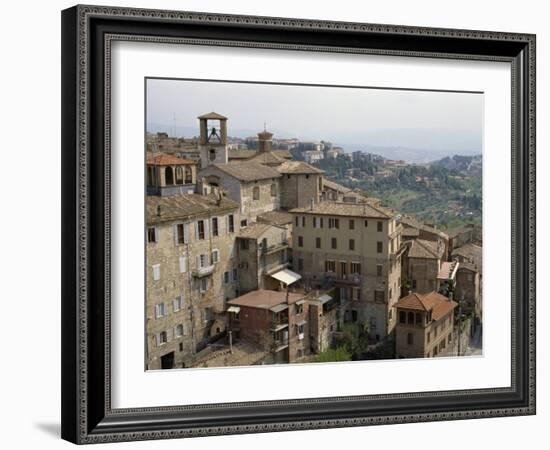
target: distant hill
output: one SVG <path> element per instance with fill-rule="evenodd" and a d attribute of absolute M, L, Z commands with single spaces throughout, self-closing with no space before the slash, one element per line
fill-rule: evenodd
<path fill-rule="evenodd" d="M 453 169 L 461 171 L 469 171 L 473 164 L 477 166 L 481 164 L 482 155 L 467 156 L 469 155 L 454 155 L 452 156 L 448 156 L 439 160 L 431 162 L 431 166 L 436 166 L 443 167 L 450 170 Z"/>

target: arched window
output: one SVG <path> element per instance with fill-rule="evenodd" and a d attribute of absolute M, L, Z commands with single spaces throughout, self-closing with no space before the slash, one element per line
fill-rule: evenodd
<path fill-rule="evenodd" d="M 183 168 L 180 166 L 176 166 L 176 184 L 181 185 L 179 184 L 183 184 Z"/>
<path fill-rule="evenodd" d="M 259 186 L 255 186 L 253 189 L 253 200 L 259 200 L 260 198 L 260 190 Z"/>
<path fill-rule="evenodd" d="M 185 184 L 193 184 L 192 169 L 190 166 L 186 166 L 185 169 Z"/>
<path fill-rule="evenodd" d="M 167 166 L 165 170 L 165 184 L 168 185 L 173 185 L 174 183 L 174 176 L 172 167 L 168 166 Z"/>

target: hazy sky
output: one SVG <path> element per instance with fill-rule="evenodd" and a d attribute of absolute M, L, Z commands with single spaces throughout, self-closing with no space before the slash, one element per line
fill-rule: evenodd
<path fill-rule="evenodd" d="M 275 133 L 275 137 L 296 137 L 300 139 L 328 140 L 346 146 L 348 151 L 361 146 L 401 146 L 406 147 L 479 153 L 482 147 L 482 127 L 483 95 L 478 93 L 459 93 L 328 87 L 274 85 L 243 83 L 205 82 L 178 80 L 153 80 L 147 81 L 147 119 L 148 131 L 165 131 L 174 134 L 174 115 L 177 134 L 188 137 L 198 134 L 198 116 L 213 110 L 228 117 L 228 135 L 233 136 L 249 136 L 262 130 L 266 121 L 268 130 Z"/>

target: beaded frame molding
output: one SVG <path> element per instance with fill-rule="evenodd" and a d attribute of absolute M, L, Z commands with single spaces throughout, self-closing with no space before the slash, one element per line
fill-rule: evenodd
<path fill-rule="evenodd" d="M 535 35 L 523 34 L 280 18 L 213 14 L 79 5 L 62 11 L 62 438 L 78 444 L 338 427 L 535 414 Z M 511 386 L 502 388 L 306 399 L 127 409 L 111 408 L 110 298 L 110 85 L 111 43 L 115 40 L 313 51 L 510 62 L 512 70 L 512 143 L 512 287 L 512 360 Z"/>

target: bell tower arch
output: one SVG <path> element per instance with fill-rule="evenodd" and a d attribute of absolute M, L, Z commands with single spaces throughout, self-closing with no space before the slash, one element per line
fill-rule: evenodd
<path fill-rule="evenodd" d="M 204 168 L 213 163 L 222 163 L 224 164 L 228 162 L 227 137 L 227 118 L 215 112 L 210 113 L 198 116 L 200 128 L 199 147 L 201 162 L 201 168 Z"/>

